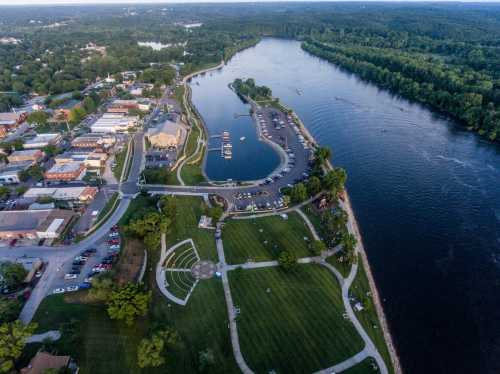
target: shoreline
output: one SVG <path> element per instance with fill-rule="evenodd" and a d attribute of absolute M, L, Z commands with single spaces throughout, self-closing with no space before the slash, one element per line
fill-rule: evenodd
<path fill-rule="evenodd" d="M 358 241 L 357 250 L 360 255 L 363 266 L 367 277 L 376 311 L 377 316 L 383 332 L 384 339 L 388 349 L 391 361 L 395 374 L 402 374 L 402 369 L 395 345 L 393 340 L 382 304 L 380 300 L 379 292 L 374 279 L 359 229 L 352 207 L 348 193 L 346 188 L 344 188 L 344 194 L 345 198 L 344 203 L 349 219 L 352 224 L 352 231 Z M 313 147 L 319 144 L 306 127 L 296 112 L 280 102 L 280 104 L 284 109 L 288 110 L 290 114 L 298 124 L 301 132 L 306 139 L 310 142 Z M 218 66 L 193 73 L 185 77 L 193 78 L 203 72 L 211 71 L 221 69 L 225 64 L 224 60 Z M 204 132 L 208 132 L 206 125 L 202 119 L 201 123 Z M 206 158 L 205 152 L 202 173 L 206 176 L 204 169 Z M 327 167 L 333 169 L 332 163 L 328 160 Z M 195 108 L 194 103 L 190 102 L 191 107 Z M 196 109 L 195 110 L 200 119 L 201 116 Z M 187 81 L 183 81 L 186 86 L 188 86 Z M 211 185 L 211 180 L 207 178 Z M 252 102 L 248 103 L 252 106 Z M 258 131 L 258 126 L 255 122 Z"/>

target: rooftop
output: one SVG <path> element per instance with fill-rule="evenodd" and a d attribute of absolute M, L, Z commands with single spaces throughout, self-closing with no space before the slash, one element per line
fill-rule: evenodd
<path fill-rule="evenodd" d="M 80 162 L 68 162 L 70 163 L 62 164 L 57 164 L 52 167 L 47 173 L 72 173 L 77 171 L 81 168 L 83 164 Z"/>

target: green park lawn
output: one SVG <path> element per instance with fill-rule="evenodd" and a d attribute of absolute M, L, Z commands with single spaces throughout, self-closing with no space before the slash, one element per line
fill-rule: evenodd
<path fill-rule="evenodd" d="M 238 330 L 242 352 L 248 365 L 256 372 L 267 372 L 274 370 L 279 373 L 308 373 L 331 366 L 350 357 L 363 349 L 363 342 L 352 325 L 343 318 L 344 309 L 339 285 L 333 275 L 326 268 L 312 265 L 298 265 L 293 272 L 288 273 L 277 267 L 251 270 L 237 270 L 228 273 L 235 306 L 241 310 L 238 319 Z"/>
<path fill-rule="evenodd" d="M 372 364 L 372 362 L 375 360 L 368 358 L 354 366 L 342 372 L 342 374 L 374 374 L 379 373 L 378 369 L 374 368 Z"/>
<path fill-rule="evenodd" d="M 202 229 L 198 228 L 198 223 L 201 216 L 206 205 L 203 199 L 199 197 L 181 196 L 175 196 L 176 206 L 176 214 L 173 220 L 167 235 L 167 248 L 185 239 L 192 238 L 194 242 L 199 255 L 201 259 L 210 260 L 217 262 L 218 260 L 215 243 L 214 230 Z"/>
<path fill-rule="evenodd" d="M 245 263 L 250 259 L 257 261 L 275 260 L 282 250 L 287 250 L 293 253 L 298 257 L 305 257 L 311 255 L 308 247 L 309 243 L 312 239 L 312 235 L 302 218 L 297 213 L 293 212 L 288 214 L 288 219 L 284 219 L 280 216 L 272 216 L 255 219 L 235 220 L 231 220 L 226 223 L 223 230 L 224 249 L 227 262 L 231 264 Z M 305 236 L 309 240 L 304 240 Z"/>

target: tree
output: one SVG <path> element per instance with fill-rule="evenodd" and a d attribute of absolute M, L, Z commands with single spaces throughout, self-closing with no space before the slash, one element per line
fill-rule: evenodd
<path fill-rule="evenodd" d="M 308 180 L 306 184 L 307 191 L 310 196 L 313 196 L 319 193 L 322 189 L 321 183 L 320 179 L 316 176 L 311 176 Z"/>
<path fill-rule="evenodd" d="M 14 140 L 10 143 L 11 145 L 11 150 L 12 148 L 17 151 L 23 149 L 24 141 L 24 140 L 20 138 L 18 138 Z"/>
<path fill-rule="evenodd" d="M 24 347 L 26 343 L 26 338 L 32 335 L 37 326 L 34 322 L 24 326 L 19 320 L 15 321 L 10 323 L 4 323 L 0 325 L 0 373 L 10 373 L 14 368 L 15 361 L 21 356 Z"/>
<path fill-rule="evenodd" d="M 284 250 L 279 254 L 278 259 L 279 264 L 284 270 L 288 271 L 292 270 L 297 264 L 297 259 L 295 255 L 291 252 L 286 250 Z"/>
<path fill-rule="evenodd" d="M 88 96 L 83 100 L 83 104 L 82 105 L 86 112 L 87 113 L 92 113 L 96 111 L 97 109 L 97 105 L 92 97 Z"/>
<path fill-rule="evenodd" d="M 84 118 L 86 114 L 86 112 L 84 108 L 82 107 L 73 107 L 75 108 L 71 109 L 69 116 L 69 122 L 74 125 L 75 125 L 81 122 Z"/>
<path fill-rule="evenodd" d="M 43 168 L 39 165 L 34 165 L 32 166 L 26 170 L 21 172 L 19 176 L 21 181 L 26 182 L 29 178 L 33 178 L 35 181 L 39 181 L 44 178 L 43 177 L 43 172 L 44 172 Z"/>
<path fill-rule="evenodd" d="M 26 119 L 29 124 L 34 125 L 46 125 L 48 120 L 49 116 L 45 111 L 34 111 L 28 115 L 27 119 Z"/>
<path fill-rule="evenodd" d="M 352 234 L 348 232 L 347 232 L 342 235 L 341 242 L 344 251 L 348 253 L 353 252 L 357 244 L 357 240 L 355 236 Z"/>
<path fill-rule="evenodd" d="M 213 350 L 207 348 L 206 350 L 200 351 L 198 355 L 199 363 L 199 371 L 202 372 L 209 366 L 211 366 L 215 364 L 215 356 Z"/>
<path fill-rule="evenodd" d="M 46 146 L 41 150 L 46 154 L 47 157 L 51 158 L 54 156 L 58 153 L 58 147 L 54 145 L 50 144 Z"/>
<path fill-rule="evenodd" d="M 16 299 L 11 299 L 3 297 L 0 300 L 0 324 L 11 322 L 18 318 L 19 314 L 21 310 L 21 303 Z"/>
<path fill-rule="evenodd" d="M 214 223 L 218 222 L 224 212 L 222 207 L 218 205 L 216 205 L 216 206 L 208 208 L 207 211 L 207 215 L 211 217 Z"/>
<path fill-rule="evenodd" d="M 111 319 L 124 320 L 127 325 L 131 326 L 136 318 L 140 316 L 145 316 L 148 310 L 148 306 L 151 298 L 151 292 L 144 292 L 138 284 L 129 283 L 124 286 L 114 290 L 111 292 L 107 310 Z"/>
<path fill-rule="evenodd" d="M 148 367 L 158 367 L 164 364 L 165 360 L 164 356 L 168 348 L 176 345 L 180 340 L 178 333 L 169 328 L 156 332 L 150 339 L 142 339 L 138 347 L 137 356 L 139 367 L 143 368 Z"/>
<path fill-rule="evenodd" d="M 324 165 L 326 161 L 330 159 L 332 154 L 330 149 L 326 147 L 318 147 L 315 151 L 314 155 L 316 160 L 320 165 Z"/>
<path fill-rule="evenodd" d="M 28 187 L 26 186 L 18 186 L 20 187 L 16 187 L 15 191 L 18 196 L 20 196 L 24 194 L 28 189 Z"/>
<path fill-rule="evenodd" d="M 9 188 L 5 186 L 0 186 L 0 199 L 5 199 L 9 197 L 11 192 Z"/>
<path fill-rule="evenodd" d="M 112 275 L 109 273 L 102 273 L 92 279 L 92 287 L 89 291 L 88 296 L 89 299 L 102 302 L 109 299 L 114 287 L 114 281 Z"/>
<path fill-rule="evenodd" d="M 0 265 L 0 274 L 2 278 L 0 282 L 1 287 L 12 291 L 18 289 L 23 283 L 28 273 L 26 269 L 20 264 L 11 262 L 2 262 Z"/>
<path fill-rule="evenodd" d="M 290 191 L 290 198 L 293 203 L 299 203 L 307 199 L 308 195 L 307 190 L 303 183 L 299 183 L 295 185 L 294 185 Z"/>
<path fill-rule="evenodd" d="M 310 250 L 313 255 L 317 256 L 322 255 L 320 254 L 328 248 L 322 240 L 316 240 L 312 242 L 310 246 Z"/>

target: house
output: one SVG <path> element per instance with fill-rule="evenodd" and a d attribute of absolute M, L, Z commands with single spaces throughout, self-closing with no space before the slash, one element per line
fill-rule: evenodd
<path fill-rule="evenodd" d="M 45 180 L 50 181 L 67 181 L 82 180 L 86 173 L 86 168 L 83 162 L 70 162 L 65 164 L 56 164 L 50 169 L 44 173 Z"/>
<path fill-rule="evenodd" d="M 71 99 L 66 101 L 57 107 L 54 111 L 54 117 L 58 119 L 59 120 L 68 120 L 71 112 L 71 110 L 81 107 L 82 103 L 81 101 L 73 99 Z"/>
<path fill-rule="evenodd" d="M 47 133 L 45 134 L 37 134 L 34 138 L 26 140 L 23 146 L 25 150 L 26 149 L 34 149 L 41 148 L 45 147 L 49 145 L 55 145 L 59 144 L 62 139 L 62 135 L 55 133 Z"/>
<path fill-rule="evenodd" d="M 9 131 L 16 128 L 26 120 L 27 116 L 27 112 L 14 113 L 16 112 L 4 112 L 0 114 L 0 138 L 3 138 L 7 136 Z"/>
<path fill-rule="evenodd" d="M 86 186 L 80 186 L 76 187 L 71 187 L 49 188 L 31 188 L 26 191 L 23 196 L 24 199 L 28 199 L 51 198 L 58 201 L 70 201 L 74 202 L 87 203 L 93 200 L 97 194 L 98 190 L 96 187 Z"/>
<path fill-rule="evenodd" d="M 7 157 L 9 162 L 12 163 L 18 162 L 31 161 L 33 165 L 35 163 L 36 163 L 42 159 L 45 155 L 44 152 L 38 149 L 30 149 L 32 150 L 27 150 L 15 151 L 12 153 Z"/>
<path fill-rule="evenodd" d="M 53 209 L 47 209 L 45 210 L 18 210 L 0 211 L 0 239 L 6 239 L 6 240 L 27 238 L 28 239 L 54 239 L 59 237 L 69 225 L 75 216 L 73 212 L 69 210 Z"/>
<path fill-rule="evenodd" d="M 163 123 L 153 128 L 149 129 L 146 135 L 147 138 L 153 147 L 164 148 L 177 147 L 183 143 L 183 139 L 185 136 L 185 130 L 178 124 L 174 122 L 168 120 Z"/>
<path fill-rule="evenodd" d="M 46 372 L 50 369 L 61 370 L 66 368 L 70 368 L 72 372 L 76 372 L 76 366 L 72 360 L 70 356 L 57 356 L 44 352 L 38 352 L 31 360 L 28 366 L 20 370 L 20 374 L 42 374 Z"/>
<path fill-rule="evenodd" d="M 32 161 L 28 161 L 16 162 L 6 165 L 0 168 L 0 184 L 16 184 L 21 182 L 20 178 L 20 174 L 28 169 L 33 165 Z"/>
<path fill-rule="evenodd" d="M 137 125 L 139 118 L 136 116 L 128 116 L 122 113 L 106 113 L 98 120 L 91 126 L 91 132 L 96 133 L 108 133 L 127 132 L 131 128 Z"/>

